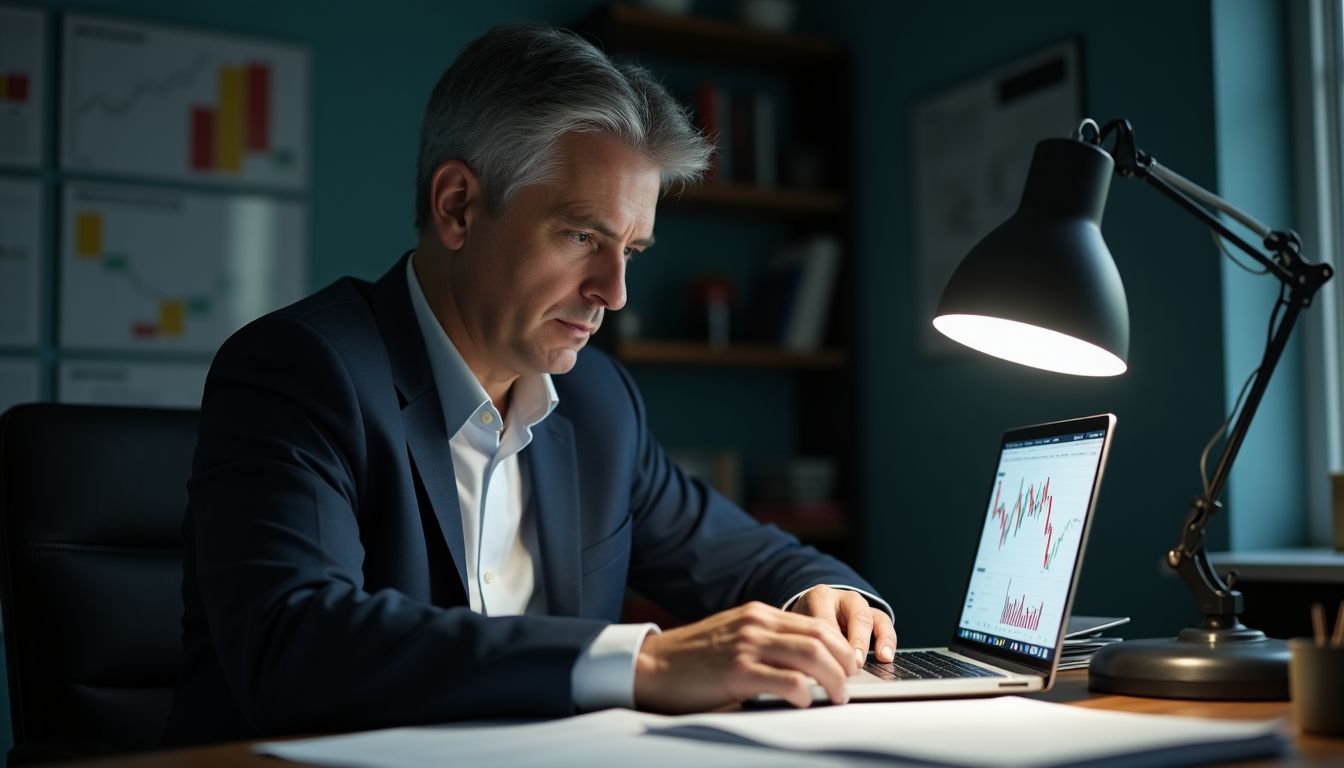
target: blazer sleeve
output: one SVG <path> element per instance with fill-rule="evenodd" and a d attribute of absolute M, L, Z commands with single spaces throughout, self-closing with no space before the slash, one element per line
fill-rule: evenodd
<path fill-rule="evenodd" d="M 704 483 L 683 473 L 649 432 L 643 402 L 627 370 L 612 361 L 632 408 L 636 451 L 630 510 L 636 523 L 630 586 L 682 618 L 695 618 L 755 600 L 780 607 L 799 592 L 821 584 L 845 585 L 876 594 L 876 590 L 849 566 L 810 547 L 772 525 L 764 525 Z"/>
<path fill-rule="evenodd" d="M 206 384 L 185 529 L 189 589 L 195 588 L 227 688 L 246 719 L 262 734 L 373 727 L 485 716 L 554 716 L 574 713 L 570 676 L 575 659 L 606 624 L 599 621 L 544 616 L 484 617 L 465 607 L 437 607 L 390 589 L 365 591 L 362 536 L 388 535 L 373 529 L 381 514 L 370 487 L 382 481 L 367 466 L 368 444 L 387 436 L 370 428 L 370 405 L 356 388 L 349 367 L 369 363 L 338 354 L 323 336 L 298 316 L 265 317 L 236 334 L 219 351 Z"/>

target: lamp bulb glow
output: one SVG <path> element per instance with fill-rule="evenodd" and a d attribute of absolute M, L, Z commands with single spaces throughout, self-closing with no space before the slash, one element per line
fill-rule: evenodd
<path fill-rule="evenodd" d="M 948 314 L 936 317 L 932 321 L 937 330 L 957 342 L 990 355 L 1016 363 L 1066 374 L 1101 377 L 1119 375 L 1128 370 L 1125 360 L 1098 346 L 1053 330 L 1006 319 L 971 314 Z"/>

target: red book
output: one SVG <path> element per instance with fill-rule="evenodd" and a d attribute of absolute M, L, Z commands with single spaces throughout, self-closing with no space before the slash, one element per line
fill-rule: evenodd
<path fill-rule="evenodd" d="M 704 136 L 714 144 L 714 156 L 704 178 L 706 182 L 726 182 L 730 180 L 729 125 L 729 108 L 727 95 L 716 83 L 706 82 L 697 89 L 696 96 L 695 118 L 698 126 Z"/>

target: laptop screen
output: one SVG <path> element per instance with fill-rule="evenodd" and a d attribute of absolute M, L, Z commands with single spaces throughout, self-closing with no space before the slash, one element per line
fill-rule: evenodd
<path fill-rule="evenodd" d="M 1114 417 L 1106 415 L 1013 430 L 1004 435 L 996 472 L 984 511 L 983 526 L 956 634 L 958 642 L 1038 667 L 1049 667 L 1057 650 L 1072 598 L 1072 587 L 1077 576 Z"/>

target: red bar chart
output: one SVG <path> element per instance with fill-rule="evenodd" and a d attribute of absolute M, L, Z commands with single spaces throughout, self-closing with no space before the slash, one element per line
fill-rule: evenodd
<path fill-rule="evenodd" d="M 0 73 L 0 103 L 25 104 L 29 102 L 29 89 L 30 75 L 25 72 Z"/>
<path fill-rule="evenodd" d="M 239 173 L 243 169 L 245 153 L 267 153 L 270 148 L 270 127 L 271 66 L 262 62 L 253 62 L 243 66 L 226 66 L 219 69 L 216 76 L 218 85 L 215 99 L 212 104 L 190 106 L 189 130 L 190 165 L 194 170 Z"/>
<path fill-rule="evenodd" d="M 1000 622 L 1005 625 L 1034 631 L 1038 629 L 1044 609 L 1044 601 L 1040 601 L 1034 608 L 1028 607 L 1026 603 L 1027 598 L 1025 593 L 1015 599 L 1011 596 L 1011 579 L 1009 585 L 1009 592 L 1005 592 L 1004 604 L 1000 616 Z"/>

